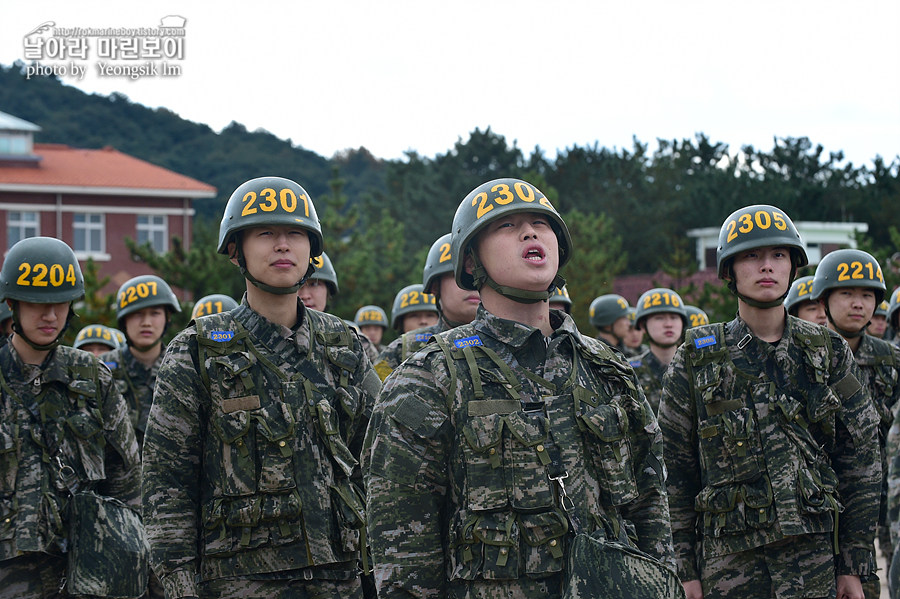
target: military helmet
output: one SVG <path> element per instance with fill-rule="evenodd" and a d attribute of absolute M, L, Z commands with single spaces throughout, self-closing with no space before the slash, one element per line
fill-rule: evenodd
<path fill-rule="evenodd" d="M 317 255 L 310 258 L 310 262 L 315 268 L 315 272 L 309 276 L 309 279 L 315 279 L 323 281 L 328 286 L 331 297 L 335 295 L 339 292 L 337 275 L 332 263 L 327 254 L 323 252 L 321 255 Z"/>
<path fill-rule="evenodd" d="M 803 301 L 816 301 L 812 294 L 813 290 L 814 276 L 808 275 L 794 280 L 784 301 L 785 308 L 789 314 L 796 316 L 796 310 Z"/>
<path fill-rule="evenodd" d="M 88 344 L 97 343 L 105 345 L 113 349 L 118 349 L 120 346 L 115 334 L 109 327 L 101 324 L 91 324 L 81 329 L 76 336 L 73 347 L 77 349 Z"/>
<path fill-rule="evenodd" d="M 889 304 L 886 300 L 882 300 L 878 305 L 874 313 L 874 316 L 882 316 L 886 318 L 888 317 Z"/>
<path fill-rule="evenodd" d="M 710 321 L 708 316 L 705 311 L 696 306 L 685 304 L 684 307 L 688 322 L 685 328 L 707 325 Z"/>
<path fill-rule="evenodd" d="M 612 325 L 615 321 L 624 316 L 627 316 L 629 305 L 626 299 L 620 295 L 616 294 L 605 294 L 594 299 L 590 305 L 589 310 L 589 315 L 590 323 L 598 329 Z"/>
<path fill-rule="evenodd" d="M 123 348 L 127 346 L 127 340 L 123 332 L 119 329 L 110 327 L 110 329 L 114 335 L 117 341 L 120 348 Z"/>
<path fill-rule="evenodd" d="M 199 317 L 214 314 L 230 311 L 238 307 L 238 302 L 229 296 L 222 294 L 212 294 L 203 297 L 196 301 L 192 310 L 191 319 L 195 319 Z"/>
<path fill-rule="evenodd" d="M 564 305 L 564 310 L 568 313 L 570 313 L 572 304 L 566 285 L 561 286 L 563 287 L 557 287 L 548 300 L 548 303 L 559 303 Z"/>
<path fill-rule="evenodd" d="M 388 326 L 387 316 L 383 309 L 376 305 L 366 305 L 358 309 L 354 317 L 354 321 L 357 326 L 364 326 L 369 325 L 380 326 L 386 329 Z"/>
<path fill-rule="evenodd" d="M 402 288 L 395 297 L 392 308 L 391 321 L 391 327 L 398 330 L 400 325 L 401 317 L 407 314 L 421 311 L 438 312 L 434 295 L 430 294 L 424 293 L 422 284 L 415 284 Z"/>
<path fill-rule="evenodd" d="M 465 256 L 477 234 L 488 224 L 511 213 L 525 212 L 542 214 L 547 217 L 557 237 L 559 246 L 559 269 L 563 267 L 569 259 L 572 251 L 572 241 L 566 224 L 546 196 L 530 183 L 518 179 L 507 178 L 493 180 L 482 184 L 470 191 L 460 204 L 454 216 L 451 233 L 451 254 L 454 264 L 455 279 L 459 287 L 470 290 L 477 290 L 474 279 L 464 268 Z"/>
<path fill-rule="evenodd" d="M 447 233 L 435 241 L 432 245 L 427 255 L 423 273 L 423 285 L 426 293 L 435 294 L 439 289 L 439 280 L 444 274 L 454 274 L 454 264 L 452 259 L 451 246 L 452 233 Z"/>
<path fill-rule="evenodd" d="M 635 309 L 635 327 L 639 329 L 643 327 L 642 321 L 646 318 L 654 314 L 669 313 L 673 313 L 680 317 L 684 328 L 687 328 L 688 320 L 683 301 L 679 294 L 673 290 L 668 288 L 654 288 L 644 292 L 638 299 Z"/>
<path fill-rule="evenodd" d="M 31 237 L 20 240 L 9 249 L 0 271 L 0 298 L 36 303 L 65 303 L 81 299 L 84 295 L 84 281 L 81 269 L 74 252 L 69 246 L 60 240 L 48 237 Z"/>
<path fill-rule="evenodd" d="M 246 228 L 270 225 L 299 226 L 309 233 L 311 257 L 319 256 L 324 251 L 324 242 L 319 221 L 311 197 L 299 184 L 286 178 L 269 176 L 252 179 L 240 185 L 231 195 L 226 206 L 219 230 L 218 253 L 226 254 L 228 245 L 235 233 Z"/>
<path fill-rule="evenodd" d="M 725 279 L 731 260 L 739 253 L 761 247 L 784 246 L 791 250 L 793 267 L 797 268 L 807 265 L 808 261 L 805 246 L 799 233 L 790 218 L 778 208 L 768 205 L 752 205 L 736 210 L 725 221 L 719 233 L 717 249 L 717 270 L 719 279 Z"/>
<path fill-rule="evenodd" d="M 877 305 L 884 299 L 886 288 L 881 268 L 876 259 L 870 254 L 864 251 L 856 249 L 840 249 L 831 252 L 824 257 L 816 267 L 811 298 L 817 300 L 827 297 L 826 292 L 837 288 L 867 288 L 873 290 Z"/>
<path fill-rule="evenodd" d="M 120 287 L 116 297 L 116 318 L 121 328 L 124 317 L 141 309 L 157 306 L 163 306 L 175 312 L 182 311 L 175 295 L 167 283 L 159 277 L 154 275 L 141 275 L 128 280 Z"/>
<path fill-rule="evenodd" d="M 897 316 L 900 312 L 900 287 L 895 288 L 890 297 L 887 319 L 889 323 L 895 330 L 898 329 L 898 323 L 896 322 Z"/>

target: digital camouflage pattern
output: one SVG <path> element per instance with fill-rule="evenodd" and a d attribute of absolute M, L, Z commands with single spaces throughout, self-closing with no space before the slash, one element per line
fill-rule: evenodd
<path fill-rule="evenodd" d="M 91 354 L 65 346 L 57 346 L 41 366 L 24 364 L 11 344 L 0 347 L 0 369 L 3 379 L 0 389 L 0 571 L 16 570 L 18 564 L 40 554 L 60 555 L 67 550 L 70 525 L 68 506 L 71 488 L 79 491 L 88 490 L 118 499 L 139 510 L 140 486 L 140 469 L 137 444 L 123 399 L 114 386 L 109 371 Z M 48 573 L 38 569 L 30 583 L 39 589 Z M 56 580 L 57 588 L 65 571 L 63 567 Z M 23 590 L 22 597 L 33 591 Z"/>
<path fill-rule="evenodd" d="M 673 565 L 660 430 L 628 364 L 605 345 L 581 336 L 569 315 L 553 309 L 550 315 L 555 332 L 546 339 L 538 329 L 495 317 L 480 307 L 474 322 L 439 334 L 389 376 L 372 417 L 363 454 L 368 493 L 367 504 L 378 597 L 560 597 L 571 527 L 549 476 L 561 477 L 579 520 L 588 533 L 602 527 L 616 538 L 631 538 L 641 550 Z"/>
<path fill-rule="evenodd" d="M 429 327 L 414 330 L 403 334 L 390 343 L 378 356 L 374 367 L 382 381 L 406 359 L 425 345 L 433 335 L 452 328 L 441 314 L 438 323 Z"/>
<path fill-rule="evenodd" d="M 161 353 L 151 366 L 147 366 L 136 358 L 132 353 L 129 346 L 102 354 L 99 359 L 104 362 L 112 373 L 116 386 L 128 405 L 131 421 L 137 436 L 139 448 L 142 447 L 144 437 L 158 371 L 165 349 Z"/>
<path fill-rule="evenodd" d="M 648 348 L 647 351 L 636 357 L 630 359 L 629 363 L 634 370 L 643 391 L 655 414 L 658 414 L 660 399 L 662 392 L 662 381 L 668 365 L 662 363 Z"/>
<path fill-rule="evenodd" d="M 664 378 L 659 420 L 664 436 L 673 537 L 681 580 L 699 580 L 698 557 L 715 558 L 764 546 L 797 536 L 831 533 L 837 525 L 836 574 L 873 575 L 875 567 L 872 549 L 880 490 L 881 473 L 877 435 L 878 418 L 866 390 L 859 382 L 858 370 L 848 346 L 838 334 L 788 315 L 782 339 L 774 345 L 756 338 L 740 317 L 724 325 L 709 325 L 689 330 L 685 343 L 678 350 Z M 708 571 L 703 578 L 705 592 L 715 574 Z M 832 543 L 820 547 L 830 555 L 834 548 Z"/>
<path fill-rule="evenodd" d="M 230 312 L 199 318 L 170 343 L 159 372 L 144 445 L 143 494 L 145 524 L 151 547 L 151 563 L 170 599 L 198 595 L 198 588 L 224 578 L 236 578 L 217 585 L 237 588 L 248 579 L 356 579 L 365 520 L 363 496 L 358 487 L 358 456 L 369 414 L 381 385 L 356 336 L 341 319 L 297 305 L 299 324 L 292 329 L 269 322 L 250 308 L 245 297 L 241 305 Z"/>

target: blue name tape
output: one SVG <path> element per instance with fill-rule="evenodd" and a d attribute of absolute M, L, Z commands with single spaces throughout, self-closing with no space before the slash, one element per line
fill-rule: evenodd
<path fill-rule="evenodd" d="M 104 362 L 104 364 L 111 370 L 113 370 L 117 368 L 118 364 L 117 362 L 113 361 Z"/>
<path fill-rule="evenodd" d="M 417 333 L 414 338 L 415 341 L 420 342 L 426 342 L 434 335 L 431 333 Z"/>
<path fill-rule="evenodd" d="M 229 330 L 230 331 L 210 331 L 210 339 L 219 342 L 224 342 L 228 341 L 232 339 L 235 333 Z"/>
<path fill-rule="evenodd" d="M 454 344 L 457 348 L 461 348 L 475 346 L 482 346 L 483 344 L 480 337 L 474 336 L 456 340 Z"/>
<path fill-rule="evenodd" d="M 641 367 L 642 363 L 642 361 L 637 359 L 633 360 L 629 360 L 629 365 L 633 368 L 637 368 Z"/>
<path fill-rule="evenodd" d="M 712 345 L 716 344 L 717 341 L 714 335 L 709 336 L 700 338 L 694 340 L 694 344 L 697 349 Z"/>

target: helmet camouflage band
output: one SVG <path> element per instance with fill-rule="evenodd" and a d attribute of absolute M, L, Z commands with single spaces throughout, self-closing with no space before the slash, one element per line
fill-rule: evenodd
<path fill-rule="evenodd" d="M 438 282 L 441 277 L 446 274 L 454 274 L 454 268 L 453 254 L 451 252 L 451 234 L 447 233 L 433 243 L 428 253 L 423 273 L 423 281 L 424 289 L 427 293 L 436 294 L 439 290 Z"/>
<path fill-rule="evenodd" d="M 219 230 L 218 253 L 226 254 L 228 242 L 232 241 L 235 233 L 246 228 L 273 225 L 298 226 L 308 231 L 310 242 L 310 257 L 319 256 L 325 248 L 320 224 L 311 197 L 300 185 L 289 179 L 269 176 L 249 180 L 238 187 L 232 194 L 227 203 Z"/>
<path fill-rule="evenodd" d="M 163 306 L 175 312 L 182 311 L 175 295 L 167 283 L 159 277 L 154 275 L 141 275 L 125 282 L 120 288 L 116 296 L 116 318 L 122 328 L 122 319 L 128 315 L 142 309 L 157 306 Z"/>
<path fill-rule="evenodd" d="M 629 305 L 626 299 L 620 295 L 616 294 L 605 294 L 594 299 L 591 304 L 589 310 L 589 315 L 590 323 L 598 329 L 612 325 L 615 321 L 624 316 L 627 316 Z"/>
<path fill-rule="evenodd" d="M 225 312 L 232 310 L 238 307 L 237 301 L 227 295 L 221 294 L 212 294 L 203 297 L 196 301 L 191 314 L 191 320 L 203 316 Z"/>
<path fill-rule="evenodd" d="M 789 314 L 796 316 L 796 311 L 801 303 L 805 301 L 815 301 L 813 295 L 813 288 L 814 276 L 810 275 L 796 279 L 791 286 L 787 296 L 784 301 L 785 308 Z"/>
<path fill-rule="evenodd" d="M 705 311 L 695 306 L 686 304 L 684 307 L 688 322 L 686 328 L 707 325 L 710 321 L 708 316 Z"/>
<path fill-rule="evenodd" d="M 407 314 L 420 311 L 433 312 L 438 312 L 434 295 L 424 293 L 422 284 L 415 284 L 403 288 L 396 295 L 392 306 L 391 323 L 392 328 L 399 330 L 401 318 Z"/>
<path fill-rule="evenodd" d="M 471 244 L 478 233 L 488 224 L 509 214 L 525 212 L 546 215 L 558 239 L 559 245 L 559 268 L 563 267 L 571 255 L 572 243 L 568 229 L 559 214 L 543 193 L 531 184 L 517 179 L 507 178 L 489 181 L 473 189 L 460 204 L 454 216 L 452 228 L 451 254 L 454 258 L 454 273 L 457 284 L 463 289 L 477 290 L 476 283 L 472 275 L 466 272 L 464 267 L 466 252 L 471 249 Z"/>
<path fill-rule="evenodd" d="M 310 262 L 315 268 L 315 272 L 309 276 L 309 279 L 315 279 L 323 281 L 328 285 L 330 294 L 332 296 L 336 295 L 339 291 L 337 275 L 330 258 L 324 252 L 319 255 L 311 257 Z"/>
<path fill-rule="evenodd" d="M 119 344 L 115 334 L 109 327 L 99 324 L 92 324 L 81 329 L 78 333 L 74 342 L 73 347 L 77 349 L 89 344 L 96 343 L 106 345 L 111 349 L 115 349 L 119 348 Z"/>
<path fill-rule="evenodd" d="M 876 259 L 867 252 L 856 249 L 839 249 L 827 254 L 816 267 L 811 298 L 816 300 L 828 297 L 826 292 L 838 288 L 865 288 L 872 289 L 875 295 L 877 306 L 884 298 L 886 289 L 881 268 Z"/>
<path fill-rule="evenodd" d="M 639 298 L 635 308 L 635 327 L 639 329 L 643 327 L 642 320 L 654 314 L 670 313 L 675 314 L 681 318 L 684 327 L 686 328 L 688 324 L 688 319 L 684 308 L 684 304 L 680 295 L 673 290 L 668 288 L 655 288 L 644 292 Z"/>
<path fill-rule="evenodd" d="M 778 208 L 768 205 L 752 205 L 740 209 L 732 213 L 725 221 L 719 233 L 717 249 L 717 272 L 720 279 L 725 279 L 732 259 L 739 253 L 757 248 L 779 246 L 784 246 L 791 250 L 793 267 L 797 268 L 807 265 L 808 260 L 804 244 L 796 228 L 789 217 Z"/>
<path fill-rule="evenodd" d="M 81 299 L 84 295 L 84 279 L 74 252 L 69 246 L 60 240 L 48 237 L 31 237 L 19 241 L 10 248 L 0 270 L 0 295 L 4 299 L 9 299 L 35 303 L 65 303 Z"/>
<path fill-rule="evenodd" d="M 354 317 L 354 321 L 357 326 L 380 326 L 386 329 L 388 326 L 387 316 L 383 309 L 376 305 L 367 305 L 359 308 Z"/>

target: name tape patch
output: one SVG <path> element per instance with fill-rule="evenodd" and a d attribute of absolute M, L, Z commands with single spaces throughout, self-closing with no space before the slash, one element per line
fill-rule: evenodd
<path fill-rule="evenodd" d="M 482 340 L 477 335 L 469 337 L 460 339 L 454 341 L 454 345 L 458 348 L 462 348 L 474 346 L 483 346 Z"/>
<path fill-rule="evenodd" d="M 230 341 L 233 337 L 235 333 L 229 330 L 230 331 L 210 331 L 210 339 L 214 341 L 221 342 L 225 342 Z"/>
<path fill-rule="evenodd" d="M 641 367 L 642 363 L 642 361 L 638 359 L 634 359 L 629 361 L 629 365 L 633 368 L 637 368 Z"/>
<path fill-rule="evenodd" d="M 434 335 L 431 333 L 416 333 L 414 339 L 417 342 L 426 342 Z"/>
<path fill-rule="evenodd" d="M 716 344 L 717 341 L 715 335 L 710 335 L 705 337 L 699 338 L 694 340 L 695 347 L 699 349 L 708 346 Z"/>

